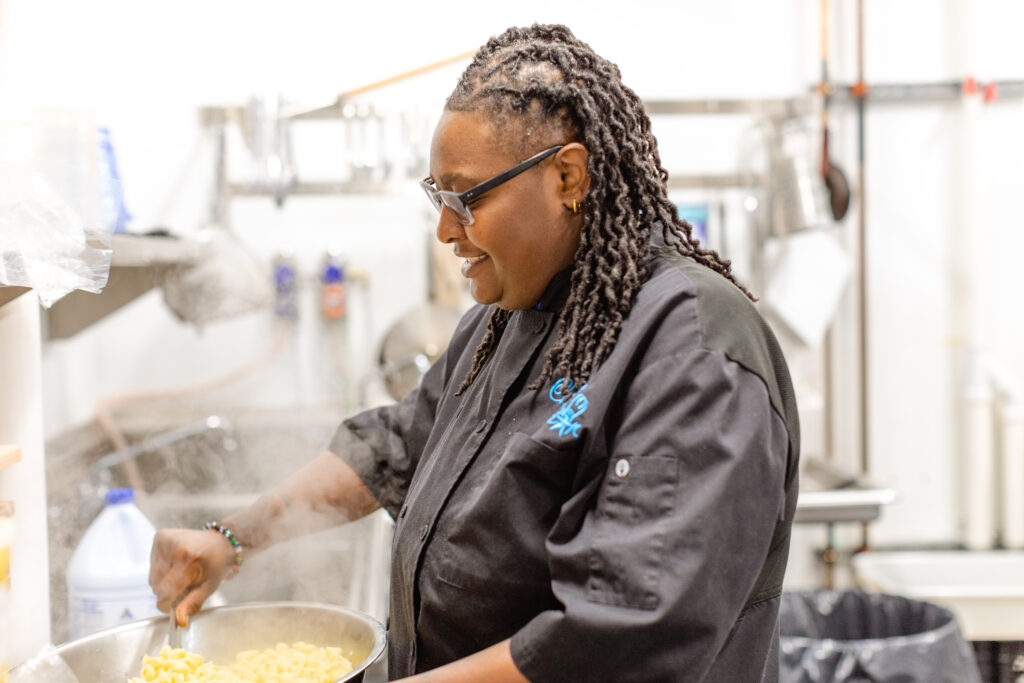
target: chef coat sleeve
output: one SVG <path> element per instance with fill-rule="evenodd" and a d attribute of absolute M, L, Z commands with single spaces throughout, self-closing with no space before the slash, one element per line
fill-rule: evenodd
<path fill-rule="evenodd" d="M 788 435 L 783 420 L 773 408 L 763 379 L 719 352 L 700 348 L 658 361 L 639 372 L 625 393 L 619 418 L 613 405 L 604 422 L 621 425 L 608 438 L 610 456 L 601 474 L 562 507 L 562 518 L 574 509 L 586 510 L 570 526 L 560 518 L 546 539 L 553 592 L 563 608 L 540 613 L 512 637 L 512 654 L 517 667 L 534 683 L 550 681 L 703 681 L 746 606 L 778 595 L 777 586 L 764 596 L 751 595 L 778 524 L 785 523 L 785 487 Z"/>
<path fill-rule="evenodd" d="M 328 448 L 350 465 L 382 506 L 395 518 L 404 500 L 412 477 L 434 424 L 439 401 L 452 383 L 456 388 L 463 378 L 455 373 L 455 366 L 463 352 L 477 341 L 479 323 L 486 325 L 486 307 L 475 306 L 463 317 L 446 350 L 424 375 L 419 385 L 400 402 L 367 410 L 341 422 Z"/>

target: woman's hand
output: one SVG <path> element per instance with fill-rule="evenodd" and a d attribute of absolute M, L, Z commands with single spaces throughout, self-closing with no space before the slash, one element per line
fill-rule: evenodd
<path fill-rule="evenodd" d="M 182 529 L 164 529 L 157 532 L 151 552 L 149 582 L 156 595 L 158 608 L 166 613 L 173 609 L 179 626 L 186 626 L 188 621 L 200 608 L 205 600 L 214 592 L 233 565 L 235 553 L 231 544 L 226 537 L 215 531 Z"/>

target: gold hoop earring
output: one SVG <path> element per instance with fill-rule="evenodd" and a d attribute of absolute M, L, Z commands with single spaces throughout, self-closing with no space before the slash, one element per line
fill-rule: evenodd
<path fill-rule="evenodd" d="M 579 214 L 580 207 L 576 199 L 572 199 L 572 212 L 575 216 Z"/>

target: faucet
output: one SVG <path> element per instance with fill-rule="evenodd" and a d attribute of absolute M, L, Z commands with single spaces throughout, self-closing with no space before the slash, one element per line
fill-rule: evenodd
<path fill-rule="evenodd" d="M 122 450 L 103 455 L 90 465 L 90 481 L 109 482 L 111 468 L 145 454 L 185 439 L 210 431 L 220 431 L 223 436 L 223 448 L 230 453 L 238 448 L 233 424 L 225 418 L 216 415 L 212 415 L 203 419 L 163 432 L 142 440 Z"/>

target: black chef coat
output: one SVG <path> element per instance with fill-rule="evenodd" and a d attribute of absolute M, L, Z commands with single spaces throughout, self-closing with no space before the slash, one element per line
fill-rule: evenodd
<path fill-rule="evenodd" d="M 419 388 L 398 404 L 368 411 L 344 422 L 332 440 L 331 450 L 349 463 L 395 520 L 389 630 L 389 675 L 394 679 L 456 660 L 510 637 L 513 661 L 530 681 L 776 681 L 778 674 L 777 614 L 797 492 L 798 422 L 791 384 L 777 340 L 747 298 L 722 276 L 663 247 L 655 250 L 646 277 L 612 353 L 581 388 L 556 378 L 537 390 L 526 389 L 539 375 L 568 289 L 568 273 L 553 279 L 537 309 L 514 311 L 497 347 L 471 387 L 456 397 L 493 308 L 477 306 L 464 316 L 446 352 L 426 374 Z"/>

